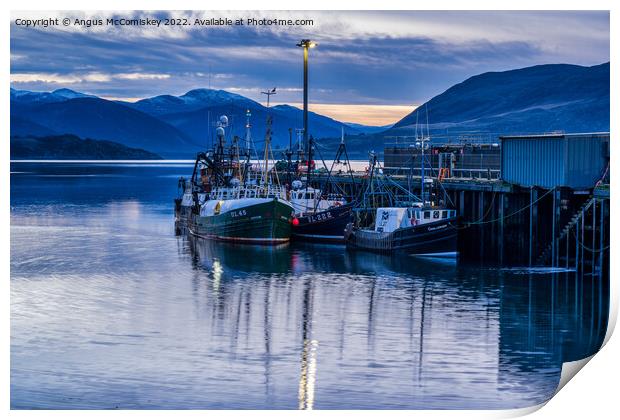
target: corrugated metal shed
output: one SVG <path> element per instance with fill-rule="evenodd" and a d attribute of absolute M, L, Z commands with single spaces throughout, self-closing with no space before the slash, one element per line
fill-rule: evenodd
<path fill-rule="evenodd" d="M 546 188 L 552 188 L 558 186 L 580 189 L 592 188 L 601 177 L 606 169 L 609 159 L 609 133 L 585 133 L 581 134 L 553 134 L 518 136 L 500 136 L 502 148 L 501 157 L 501 176 L 504 181 L 526 187 L 536 186 Z"/>

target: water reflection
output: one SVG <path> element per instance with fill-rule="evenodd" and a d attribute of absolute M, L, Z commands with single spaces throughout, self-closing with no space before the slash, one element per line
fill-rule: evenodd
<path fill-rule="evenodd" d="M 277 248 L 243 247 L 213 243 L 189 237 L 180 241 L 181 250 L 193 254 L 194 268 L 208 272 L 216 262 L 221 265 L 226 298 L 218 303 L 226 312 L 227 300 L 247 299 L 246 306 L 258 305 L 253 295 L 263 295 L 265 349 L 278 348 L 281 336 L 273 334 L 273 329 L 299 335 L 301 362 L 299 385 L 299 408 L 311 409 L 315 402 L 323 407 L 338 407 L 336 394 L 350 396 L 360 407 L 371 406 L 366 395 L 375 395 L 375 407 L 381 391 L 392 398 L 381 397 L 381 406 L 429 408 L 515 407 L 542 402 L 551 396 L 557 384 L 562 362 L 588 357 L 599 346 L 606 330 L 607 302 L 598 298 L 607 295 L 606 286 L 597 279 L 577 278 L 575 273 L 513 270 L 462 266 L 444 261 L 351 252 L 337 246 L 293 245 Z M 292 319 L 299 319 L 298 330 L 288 322 Z M 282 319 L 270 315 L 287 314 Z"/>
<path fill-rule="evenodd" d="M 569 273 L 464 265 L 459 262 L 350 252 L 339 246 L 287 245 L 276 248 L 222 244 L 174 234 L 171 198 L 177 190 L 171 174 L 186 172 L 178 167 L 71 166 L 63 164 L 56 168 L 12 165 L 11 197 L 11 408 L 136 408 L 265 409 L 516 408 L 540 403 L 550 396 L 559 380 L 561 362 L 583 358 L 597 350 L 606 331 L 609 289 L 607 280 Z M 92 176 L 39 176 L 83 174 Z"/>
<path fill-rule="evenodd" d="M 317 358 L 318 340 L 304 340 L 301 366 L 301 371 L 299 389 L 299 410 L 312 410 L 314 402 L 314 390 L 317 366 Z"/>

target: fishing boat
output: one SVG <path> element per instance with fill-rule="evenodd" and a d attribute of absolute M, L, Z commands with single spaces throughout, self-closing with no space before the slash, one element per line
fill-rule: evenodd
<path fill-rule="evenodd" d="M 421 202 L 409 207 L 384 207 L 376 209 L 376 216 L 373 229 L 356 229 L 350 222 L 345 231 L 345 239 L 347 247 L 372 251 L 383 252 L 401 251 L 413 255 L 445 257 L 452 257 L 457 255 L 457 230 L 455 229 L 457 218 L 455 210 L 432 206 L 426 206 Z"/>
<path fill-rule="evenodd" d="M 298 166 L 298 175 L 306 173 L 305 185 L 299 178 L 292 182 L 290 194 L 290 201 L 294 207 L 295 216 L 292 222 L 292 238 L 299 241 L 331 243 L 344 243 L 344 230 L 346 226 L 352 219 L 353 201 L 348 201 L 342 192 L 326 192 L 320 189 L 311 187 L 310 184 L 314 163 L 312 159 L 313 147 L 313 139 L 310 138 L 308 144 L 308 159 Z M 344 132 L 341 141 L 334 160 L 324 183 L 325 189 L 329 187 L 332 172 L 335 164 L 347 165 L 349 174 L 352 174 L 344 141 Z M 341 162 L 343 155 L 345 160 Z"/>
<path fill-rule="evenodd" d="M 395 252 L 404 252 L 411 255 L 443 257 L 453 257 L 457 255 L 457 217 L 456 210 L 441 206 L 434 205 L 426 195 L 428 188 L 424 168 L 424 149 L 429 137 L 423 137 L 417 143 L 421 145 L 422 155 L 421 186 L 421 199 L 404 203 L 398 203 L 394 206 L 376 208 L 374 220 L 370 226 L 363 228 L 355 227 L 353 223 L 348 224 L 345 231 L 345 241 L 348 248 L 388 253 Z M 371 164 L 371 177 L 369 185 L 373 185 L 372 178 L 375 173 L 379 174 L 376 156 L 372 155 Z"/>
<path fill-rule="evenodd" d="M 258 166 L 252 163 L 252 149 L 250 131 L 250 111 L 246 112 L 246 145 L 242 148 L 238 137 L 234 137 L 231 141 L 227 141 L 225 130 L 228 125 L 228 118 L 224 116 L 220 117 L 216 131 L 217 140 L 214 148 L 206 152 L 202 152 L 197 155 L 191 180 L 185 183 L 185 187 L 182 197 L 176 200 L 176 219 L 178 223 L 185 223 L 190 234 L 199 237 L 230 242 L 260 244 L 281 244 L 290 240 L 293 217 L 293 206 L 287 199 L 287 189 L 280 185 L 277 174 L 269 165 L 271 134 L 271 117 L 268 116 L 264 155 Z"/>
<path fill-rule="evenodd" d="M 322 195 L 321 190 L 309 187 L 303 188 L 294 184 L 291 193 L 291 202 L 295 210 L 295 217 L 292 222 L 292 234 L 294 239 L 316 242 L 339 243 L 344 242 L 344 229 L 351 219 L 353 203 L 347 202 L 341 194 L 332 194 Z"/>

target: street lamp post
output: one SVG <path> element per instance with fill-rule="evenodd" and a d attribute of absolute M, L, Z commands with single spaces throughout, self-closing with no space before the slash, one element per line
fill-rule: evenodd
<path fill-rule="evenodd" d="M 304 77 L 303 84 L 303 124 L 304 128 L 303 135 L 304 144 L 307 145 L 308 143 L 308 52 L 309 48 L 313 48 L 318 44 L 308 39 L 304 39 L 299 43 L 295 45 L 303 48 Z"/>

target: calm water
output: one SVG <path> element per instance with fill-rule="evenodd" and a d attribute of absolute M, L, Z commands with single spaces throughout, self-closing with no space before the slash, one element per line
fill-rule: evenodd
<path fill-rule="evenodd" d="M 346 251 L 343 247 L 295 245 L 273 248 L 231 246 L 174 235 L 172 198 L 176 195 L 176 178 L 189 175 L 192 166 L 181 164 L 11 164 L 11 406 L 16 409 L 49 408 L 164 408 L 168 409 L 263 408 L 292 409 L 303 408 L 517 408 L 548 400 L 558 383 L 562 361 L 583 358 L 598 349 L 606 328 L 607 288 L 598 278 L 578 278 L 574 272 L 559 273 L 467 265 L 462 262 L 388 257 Z"/>

